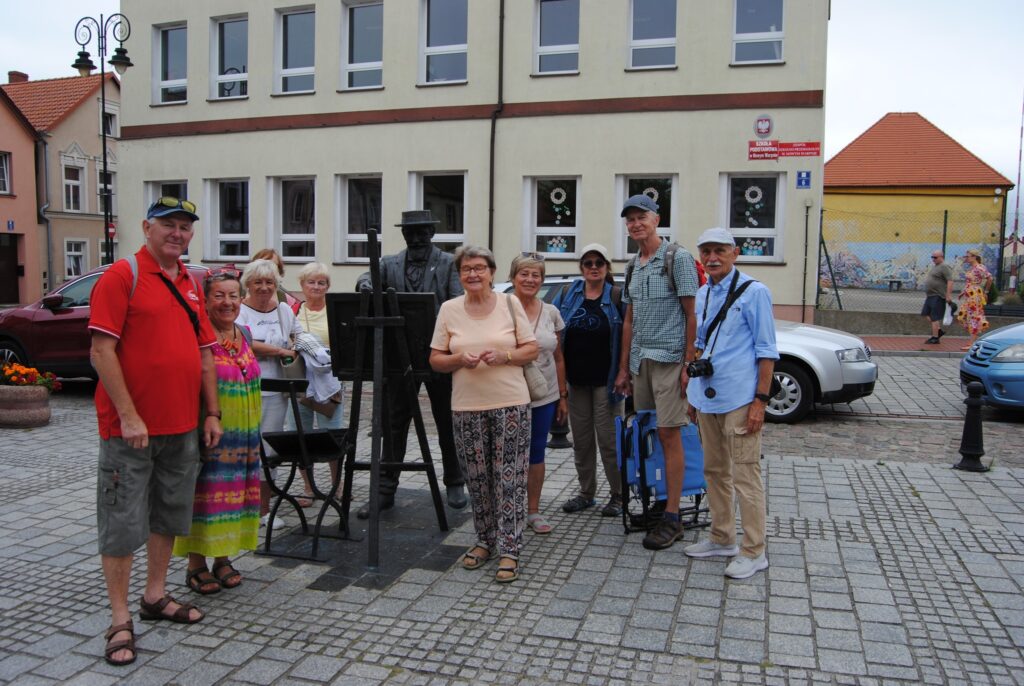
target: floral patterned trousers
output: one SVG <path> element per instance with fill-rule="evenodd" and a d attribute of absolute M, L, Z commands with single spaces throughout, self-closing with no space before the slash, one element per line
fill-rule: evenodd
<path fill-rule="evenodd" d="M 531 416 L 529 404 L 482 411 L 452 411 L 456 452 L 466 479 L 472 506 L 475 528 L 480 544 L 499 555 L 518 559 L 523 537 L 526 515 L 526 488 L 531 427 Z"/>

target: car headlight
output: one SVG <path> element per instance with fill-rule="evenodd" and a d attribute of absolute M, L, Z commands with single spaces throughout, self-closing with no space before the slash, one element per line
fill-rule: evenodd
<path fill-rule="evenodd" d="M 869 360 L 863 348 L 857 347 L 855 348 L 845 349 L 836 351 L 836 355 L 840 362 L 860 362 Z"/>
<path fill-rule="evenodd" d="M 991 362 L 1024 362 L 1024 343 L 1019 343 L 1008 346 L 992 358 Z"/>

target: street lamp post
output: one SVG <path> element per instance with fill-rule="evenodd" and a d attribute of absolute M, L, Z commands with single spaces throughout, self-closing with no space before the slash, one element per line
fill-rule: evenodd
<path fill-rule="evenodd" d="M 104 61 L 107 55 L 107 32 L 117 41 L 118 45 L 108 63 L 114 68 L 119 75 L 123 75 L 128 67 L 133 66 L 123 45 L 130 35 L 131 26 L 126 16 L 117 12 L 105 18 L 101 13 L 98 20 L 88 16 L 80 19 L 75 28 L 75 41 L 81 47 L 76 60 L 71 66 L 77 70 L 81 76 L 88 76 L 96 67 L 86 49 L 95 34 L 97 38 L 97 44 L 101 75 L 101 115 L 100 122 L 102 146 L 102 200 L 104 220 L 104 250 L 106 263 L 113 263 L 113 253 L 111 191 L 112 182 L 108 167 L 105 86 L 105 74 Z"/>

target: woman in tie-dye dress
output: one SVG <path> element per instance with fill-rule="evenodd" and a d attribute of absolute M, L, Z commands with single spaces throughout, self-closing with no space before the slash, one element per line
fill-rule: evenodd
<path fill-rule="evenodd" d="M 230 267 L 210 272 L 205 285 L 207 310 L 218 339 L 213 348 L 224 434 L 218 446 L 204 454 L 202 468 L 197 480 L 190 535 L 175 539 L 174 555 L 189 556 L 186 583 L 192 590 L 204 595 L 218 592 L 223 588 L 234 588 L 242 582 L 241 574 L 231 565 L 230 557 L 242 550 L 254 550 L 258 542 L 260 479 L 260 426 L 261 416 L 260 367 L 248 343 L 247 336 L 235 323 L 242 297 L 238 271 Z M 207 565 L 207 557 L 213 558 L 212 572 Z"/>

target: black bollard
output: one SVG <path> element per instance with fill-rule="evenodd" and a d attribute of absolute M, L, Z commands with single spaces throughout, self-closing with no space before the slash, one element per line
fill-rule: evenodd
<path fill-rule="evenodd" d="M 981 408 L 984 404 L 982 397 L 984 390 L 982 383 L 974 381 L 967 385 L 968 396 L 963 402 L 967 406 L 961 443 L 959 451 L 962 457 L 961 461 L 952 467 L 955 469 L 974 472 L 987 472 L 990 468 L 980 463 L 980 457 L 984 455 Z"/>
<path fill-rule="evenodd" d="M 550 439 L 547 445 L 548 448 L 557 449 L 574 447 L 567 437 L 569 433 L 568 421 L 561 422 L 553 421 L 550 433 Z"/>

